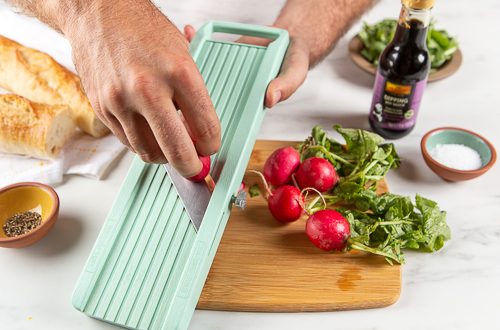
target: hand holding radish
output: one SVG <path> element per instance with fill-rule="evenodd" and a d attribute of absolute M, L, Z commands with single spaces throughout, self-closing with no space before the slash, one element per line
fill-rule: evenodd
<path fill-rule="evenodd" d="M 210 156 L 203 156 L 199 154 L 198 153 L 198 157 L 202 164 L 202 169 L 197 175 L 187 178 L 186 179 L 193 182 L 197 182 L 201 181 L 205 179 L 209 173 L 211 166 L 211 160 Z"/>

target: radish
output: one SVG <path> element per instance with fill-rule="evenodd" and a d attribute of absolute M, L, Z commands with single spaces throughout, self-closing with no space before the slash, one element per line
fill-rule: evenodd
<path fill-rule="evenodd" d="M 196 175 L 192 177 L 186 179 L 193 182 L 198 182 L 204 180 L 209 173 L 211 165 L 211 160 L 210 156 L 203 156 L 198 154 L 198 156 L 203 166 L 201 171 Z"/>
<path fill-rule="evenodd" d="M 304 214 L 304 198 L 301 194 L 300 190 L 293 186 L 285 185 L 277 188 L 271 193 L 268 199 L 268 206 L 271 213 L 275 219 L 281 222 L 288 223 L 298 220 Z"/>
<path fill-rule="evenodd" d="M 341 251 L 347 246 L 348 240 L 350 237 L 350 227 L 348 221 L 338 212 L 330 209 L 326 209 L 313 213 L 308 219 L 306 223 L 306 234 L 313 244 L 326 251 Z"/>
<path fill-rule="evenodd" d="M 308 188 L 306 187 L 314 188 L 321 192 L 325 192 L 335 185 L 340 180 L 332 164 L 328 160 L 318 157 L 311 157 L 303 161 L 295 175 L 298 185 L 302 188 Z"/>
<path fill-rule="evenodd" d="M 247 185 L 243 182 L 241 182 L 238 192 L 239 193 L 244 190 L 245 190 L 246 186 Z"/>
<path fill-rule="evenodd" d="M 280 222 L 287 223 L 293 222 L 299 219 L 304 214 L 304 197 L 299 189 L 294 186 L 288 185 L 284 185 L 277 188 L 273 191 L 270 190 L 264 176 L 261 172 L 253 170 L 248 171 L 258 174 L 261 178 L 264 184 L 265 188 L 269 195 L 267 199 L 269 209 L 274 218 Z"/>
<path fill-rule="evenodd" d="M 263 173 L 266 180 L 273 185 L 280 186 L 290 182 L 292 174 L 297 171 L 300 165 L 300 155 L 297 150 L 291 147 L 285 147 L 276 150 L 270 155 L 266 161 L 263 169 Z"/>

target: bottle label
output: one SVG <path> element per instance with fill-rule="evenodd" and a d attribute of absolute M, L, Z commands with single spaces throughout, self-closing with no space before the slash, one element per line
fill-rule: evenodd
<path fill-rule="evenodd" d="M 404 130 L 414 126 L 424 89 L 426 85 L 427 78 L 414 84 L 405 85 L 391 81 L 385 78 L 377 71 L 374 87 L 374 91 L 370 114 L 370 118 L 380 127 L 393 130 Z"/>

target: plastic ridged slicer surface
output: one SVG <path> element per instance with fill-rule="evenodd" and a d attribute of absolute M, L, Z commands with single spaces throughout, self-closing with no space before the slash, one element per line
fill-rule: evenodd
<path fill-rule="evenodd" d="M 264 96 L 269 82 L 277 76 L 289 41 L 287 31 L 278 29 L 241 24 L 217 22 L 208 22 L 200 29 L 191 43 L 190 51 L 202 75 L 221 123 L 222 131 L 222 145 L 220 150 L 212 159 L 211 175 L 216 184 L 198 234 L 194 229 L 163 166 L 144 163 L 136 156 L 83 270 L 73 294 L 72 301 L 75 308 L 94 318 L 132 329 L 187 329 L 200 295 L 232 208 L 232 199 L 238 190 L 265 113 Z M 210 40 L 214 32 L 253 36 L 274 39 L 267 47 Z"/>

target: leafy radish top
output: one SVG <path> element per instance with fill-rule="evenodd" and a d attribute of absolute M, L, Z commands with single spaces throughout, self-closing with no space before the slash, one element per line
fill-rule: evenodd
<path fill-rule="evenodd" d="M 342 135 L 346 141 L 345 145 L 327 137 L 327 133 L 323 131 L 322 127 L 318 125 L 313 128 L 311 136 L 303 142 L 298 144 L 296 148 L 300 151 L 302 163 L 306 158 L 317 157 L 329 160 L 333 165 L 339 177 L 339 184 L 334 191 L 340 193 L 346 190 L 358 189 L 363 190 L 368 182 L 372 182 L 372 186 L 375 187 L 377 181 L 385 177 L 385 176 L 391 168 L 397 168 L 401 160 L 398 155 L 392 143 L 382 143 L 386 141 L 380 136 L 374 133 L 357 129 L 344 129 L 339 125 L 334 126 L 334 129 Z"/>
<path fill-rule="evenodd" d="M 410 248 L 431 252 L 442 249 L 445 241 L 451 238 L 451 232 L 446 222 L 446 212 L 440 210 L 437 203 L 417 195 L 413 204 L 410 198 L 389 193 L 378 197 L 375 192 L 377 181 L 383 178 L 391 168 L 396 168 L 401 161 L 392 143 L 385 143 L 384 139 L 377 134 L 357 129 L 344 129 L 337 124 L 334 129 L 342 135 L 346 141 L 345 146 L 327 137 L 321 126 L 314 127 L 311 136 L 295 148 L 301 153 L 301 162 L 316 157 L 324 158 L 333 164 L 339 176 L 339 183 L 331 193 L 322 195 L 323 203 L 317 198 L 310 202 L 305 211 L 313 216 L 329 206 L 341 201 L 354 205 L 357 210 L 336 209 L 349 223 L 350 235 L 343 250 L 355 249 L 384 256 L 389 263 L 404 263 L 404 254 L 401 249 Z M 315 236 L 308 235 L 313 243 L 324 249 L 330 249 Z M 315 220 L 309 227 L 310 232 L 325 232 L 325 227 L 312 226 Z M 329 232 L 329 236 L 341 233 Z M 319 217 L 324 222 L 325 217 Z"/>

